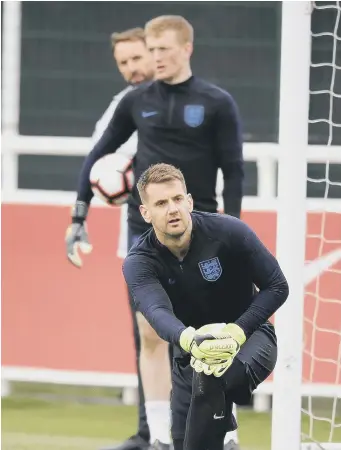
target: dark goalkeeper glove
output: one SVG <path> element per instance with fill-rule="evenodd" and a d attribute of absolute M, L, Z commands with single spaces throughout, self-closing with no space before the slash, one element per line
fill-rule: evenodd
<path fill-rule="evenodd" d="M 79 254 L 79 250 L 85 254 L 89 254 L 92 250 L 92 246 L 89 242 L 86 224 L 85 220 L 87 216 L 88 210 L 88 205 L 84 202 L 78 200 L 72 209 L 72 223 L 67 229 L 65 239 L 67 252 L 67 256 L 70 262 L 77 267 L 82 267 L 82 260 Z"/>

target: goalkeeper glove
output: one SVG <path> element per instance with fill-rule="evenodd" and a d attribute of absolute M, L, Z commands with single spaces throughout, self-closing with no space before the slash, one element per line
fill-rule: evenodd
<path fill-rule="evenodd" d="M 216 377 L 221 377 L 229 368 L 232 364 L 236 353 L 229 358 L 225 360 L 219 359 L 211 359 L 207 358 L 203 361 L 195 358 L 192 355 L 190 364 L 195 371 L 199 373 L 202 372 L 207 375 L 212 375 Z M 235 337 L 237 330 L 234 326 L 232 328 L 230 323 L 228 326 L 224 323 L 221 324 L 212 324 L 206 325 L 202 327 L 195 332 L 198 334 L 205 334 L 210 333 L 213 335 L 220 335 L 220 333 L 226 333 L 226 329 L 230 331 Z M 243 342 L 243 335 L 241 335 L 240 341 Z M 239 341 L 239 336 L 237 338 Z"/>
<path fill-rule="evenodd" d="M 77 201 L 75 205 L 72 209 L 72 223 L 67 229 L 65 239 L 67 252 L 67 256 L 70 262 L 77 267 L 82 267 L 82 261 L 79 255 L 79 250 L 85 254 L 89 254 L 92 250 L 92 246 L 89 242 L 86 224 L 85 221 L 87 216 L 88 210 L 88 206 L 85 202 Z"/>
<path fill-rule="evenodd" d="M 207 375 L 212 375 L 216 377 L 220 377 L 226 372 L 233 362 L 233 357 L 228 360 L 214 360 L 216 359 L 210 360 L 206 359 L 205 362 L 195 358 L 192 355 L 190 363 L 191 367 L 198 373 L 202 372 Z"/>
<path fill-rule="evenodd" d="M 181 334 L 179 343 L 181 347 L 195 358 L 205 362 L 205 359 L 228 360 L 235 357 L 239 350 L 241 345 L 245 342 L 246 338 L 242 329 L 236 324 L 231 323 L 229 324 L 211 324 L 203 326 L 197 331 L 191 327 L 186 328 Z"/>

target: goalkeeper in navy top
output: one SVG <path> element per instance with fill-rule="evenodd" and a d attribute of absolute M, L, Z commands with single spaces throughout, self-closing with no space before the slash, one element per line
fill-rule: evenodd
<path fill-rule="evenodd" d="M 277 261 L 248 226 L 238 219 L 231 216 L 193 211 L 193 199 L 188 193 L 182 172 L 169 164 L 157 164 L 146 170 L 141 176 L 137 185 L 142 203 L 140 210 L 142 217 L 153 228 L 143 234 L 127 255 L 123 267 L 124 276 L 138 311 L 142 313 L 161 338 L 174 345 L 174 362 L 172 372 L 172 436 L 175 450 L 222 450 L 225 433 L 237 427 L 232 412 L 232 403 L 244 404 L 249 402 L 253 391 L 273 371 L 277 355 L 276 338 L 273 326 L 268 320 L 285 301 L 288 295 L 288 285 Z"/>
<path fill-rule="evenodd" d="M 100 157 L 113 152 L 123 144 L 137 128 L 138 134 L 138 144 L 133 166 L 136 179 L 152 164 L 161 162 L 170 163 L 181 168 L 194 197 L 196 209 L 209 212 L 217 212 L 216 191 L 217 171 L 220 166 L 224 176 L 224 211 L 239 217 L 241 206 L 243 170 L 242 141 L 237 109 L 232 97 L 226 92 L 197 77 L 190 76 L 185 80 L 174 85 L 159 81 L 144 84 L 127 93 L 118 105 L 106 131 L 86 159 L 82 169 L 77 199 L 88 204 L 93 196 L 89 181 L 89 176 L 92 166 Z M 145 230 L 146 226 L 142 223 L 138 209 L 139 197 L 135 186 L 129 204 L 129 221 Z"/>
<path fill-rule="evenodd" d="M 217 212 L 216 189 L 218 167 L 222 169 L 224 180 L 224 212 L 239 217 L 241 208 L 243 173 L 242 136 L 238 109 L 230 93 L 191 74 L 190 59 L 193 49 L 193 29 L 185 19 L 175 16 L 155 18 L 145 27 L 147 47 L 152 55 L 155 66 L 155 81 L 144 83 L 126 94 L 117 106 L 105 132 L 86 158 L 80 176 L 76 206 L 73 216 L 75 221 L 84 221 L 84 215 L 93 196 L 89 180 L 89 174 L 94 163 L 106 154 L 113 153 L 137 130 L 138 134 L 137 151 L 132 164 L 136 180 L 150 165 L 162 162 L 172 164 L 181 169 L 194 198 L 195 208 L 200 211 Z M 144 231 L 148 228 L 142 220 L 138 210 L 140 199 L 135 186 L 129 201 L 128 221 L 137 230 Z"/>

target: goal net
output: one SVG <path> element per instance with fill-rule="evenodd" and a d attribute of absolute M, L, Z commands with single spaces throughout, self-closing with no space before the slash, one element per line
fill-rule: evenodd
<path fill-rule="evenodd" d="M 325 146 L 325 159 L 320 161 L 318 155 L 311 158 L 313 162 L 308 163 L 308 192 L 312 191 L 320 197 L 307 216 L 306 262 L 305 269 L 304 353 L 303 360 L 303 387 L 307 395 L 302 401 L 302 448 L 311 450 L 330 449 L 341 450 L 341 146 L 341 2 L 316 2 L 312 4 L 311 30 L 312 50 L 310 77 L 309 139 Z M 321 142 L 322 136 L 326 136 L 325 142 Z"/>

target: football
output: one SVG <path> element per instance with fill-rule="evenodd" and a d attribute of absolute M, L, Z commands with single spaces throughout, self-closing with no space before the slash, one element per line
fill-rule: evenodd
<path fill-rule="evenodd" d="M 90 173 L 90 182 L 92 190 L 95 196 L 109 205 L 121 205 L 127 202 L 134 183 L 134 177 L 132 167 L 132 159 L 120 153 L 113 153 L 105 156 L 99 159 L 93 166 Z"/>

